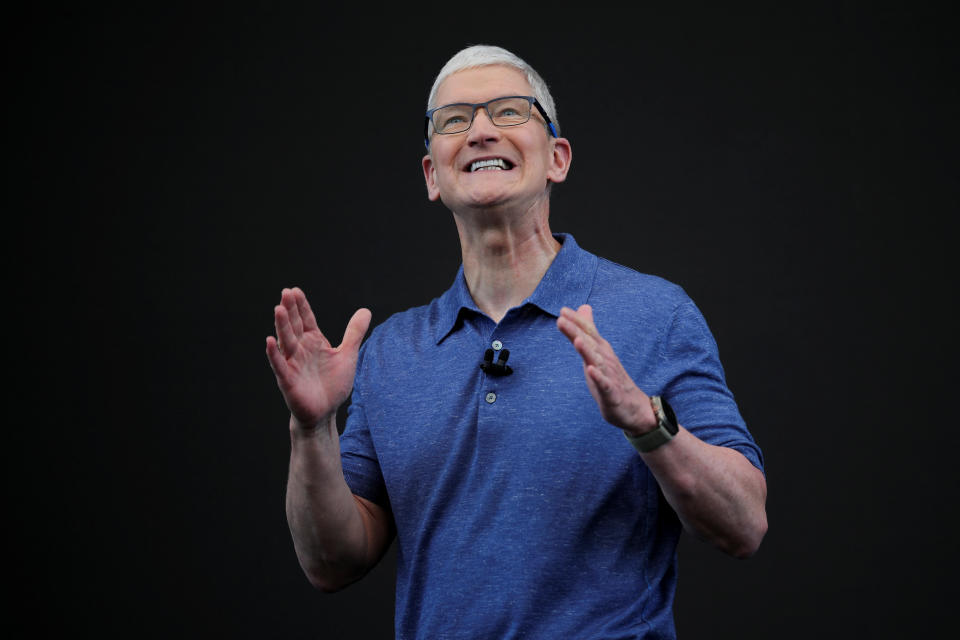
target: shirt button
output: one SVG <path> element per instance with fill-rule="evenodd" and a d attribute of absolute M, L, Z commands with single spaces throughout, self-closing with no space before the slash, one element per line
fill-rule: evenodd
<path fill-rule="evenodd" d="M 498 340 L 494 340 L 492 343 L 492 348 L 497 351 L 501 350 L 503 346 L 502 342 Z"/>
<path fill-rule="evenodd" d="M 487 393 L 485 399 L 487 403 L 491 404 L 495 402 L 497 398 L 496 394 L 492 392 L 488 392 L 490 393 Z"/>

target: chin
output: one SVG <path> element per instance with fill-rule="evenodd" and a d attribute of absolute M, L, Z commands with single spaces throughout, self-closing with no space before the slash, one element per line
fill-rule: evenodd
<path fill-rule="evenodd" d="M 505 193 L 501 190 L 476 190 L 470 193 L 465 194 L 455 202 L 451 202 L 452 206 L 450 208 L 462 207 L 469 208 L 483 208 L 500 207 L 509 204 L 513 198 L 513 194 Z"/>

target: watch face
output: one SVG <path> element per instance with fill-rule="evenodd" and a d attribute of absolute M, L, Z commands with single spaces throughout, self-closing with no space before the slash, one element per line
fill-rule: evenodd
<path fill-rule="evenodd" d="M 666 429 L 674 436 L 678 431 L 678 423 L 674 412 L 671 406 L 661 397 L 660 402 L 667 421 Z"/>

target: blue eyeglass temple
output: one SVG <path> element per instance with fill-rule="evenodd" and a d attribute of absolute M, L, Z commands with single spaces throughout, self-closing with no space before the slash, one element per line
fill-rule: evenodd
<path fill-rule="evenodd" d="M 545 111 L 538 101 L 534 100 L 533 104 L 536 106 L 545 120 L 549 130 L 554 138 L 559 138 L 558 133 L 554 125 Z M 425 124 L 425 147 L 429 152 L 429 139 L 426 135 L 430 119 L 429 114 L 426 117 L 427 122 Z"/>

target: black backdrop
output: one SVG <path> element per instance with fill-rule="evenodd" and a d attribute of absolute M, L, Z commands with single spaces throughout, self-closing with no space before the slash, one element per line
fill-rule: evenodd
<path fill-rule="evenodd" d="M 107 637 L 392 637 L 394 551 L 362 582 L 334 596 L 312 591 L 297 565 L 282 510 L 287 459 L 286 413 L 262 350 L 282 286 L 300 285 L 312 299 L 322 327 L 338 337 L 355 307 L 369 306 L 376 324 L 400 309 L 427 302 L 450 284 L 460 259 L 454 225 L 443 205 L 426 202 L 420 166 L 422 111 L 433 77 L 447 57 L 469 43 L 500 44 L 529 60 L 551 84 L 575 157 L 568 182 L 554 190 L 552 224 L 595 253 L 681 284 L 701 307 L 718 340 L 729 383 L 767 459 L 770 531 L 756 558 L 734 561 L 692 539 L 681 542 L 681 575 L 676 611 L 679 633 L 686 638 L 924 637 L 952 619 L 947 587 L 957 564 L 952 522 L 957 500 L 950 374 L 956 359 L 951 218 L 957 212 L 957 59 L 948 16 L 920 5 L 839 2 L 764 9 L 677 4 L 667 11 L 637 8 L 629 14 L 593 3 L 575 13 L 546 6 L 473 5 L 402 9 L 305 6 L 286 11 L 265 3 L 150 9 L 49 9 L 9 14 L 5 25 L 8 324 L 11 371 L 4 445 L 12 611 L 28 633 L 88 630 Z"/>

